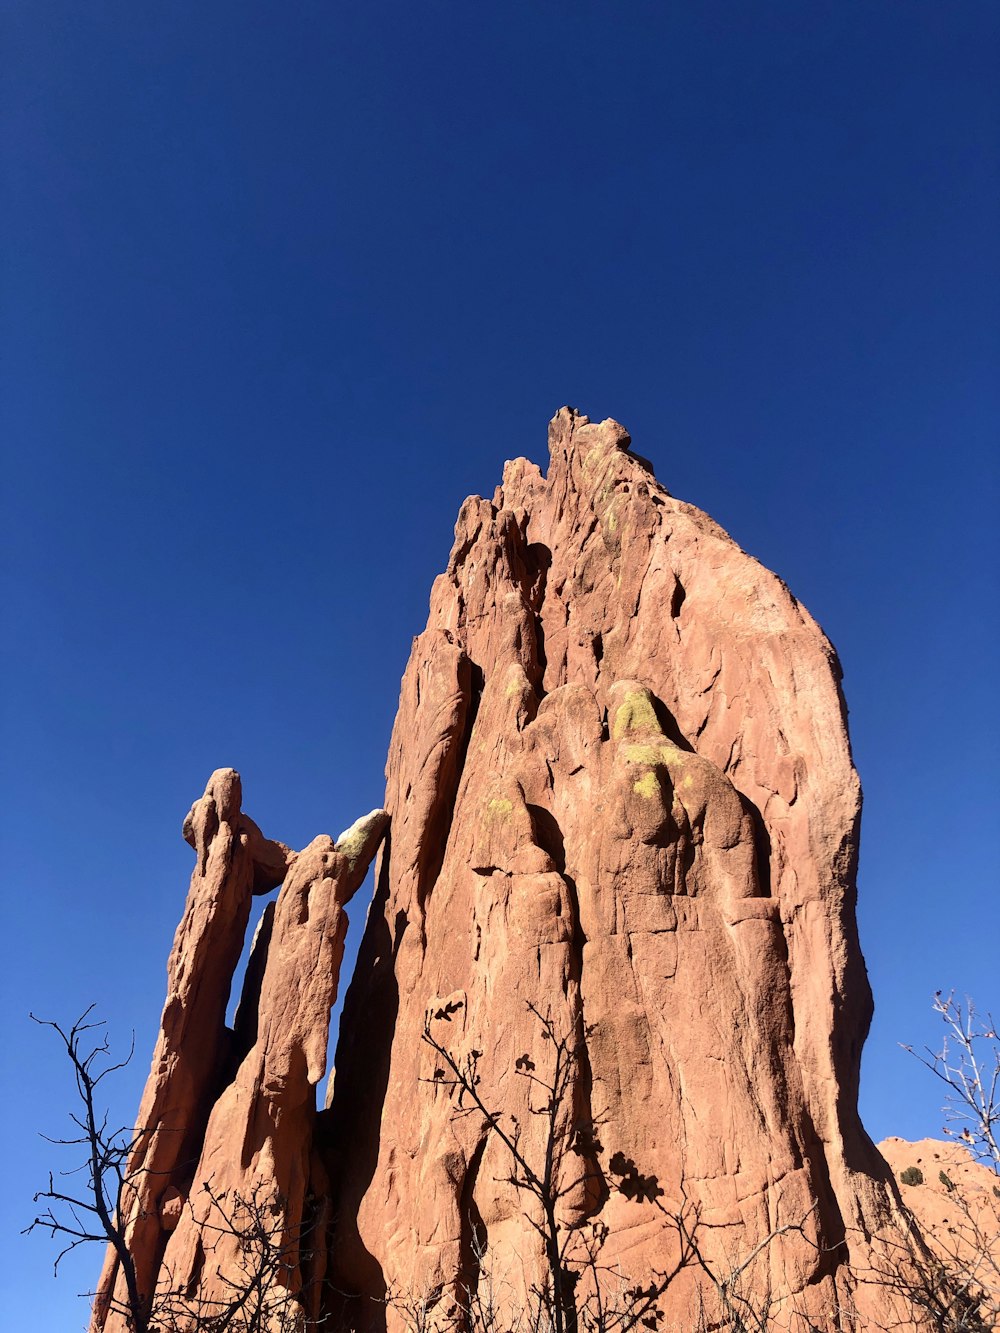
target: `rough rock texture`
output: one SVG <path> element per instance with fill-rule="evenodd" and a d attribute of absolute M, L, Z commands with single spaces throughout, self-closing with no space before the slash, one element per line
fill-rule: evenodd
<path fill-rule="evenodd" d="M 338 1222 L 332 1257 L 335 1285 L 361 1295 L 354 1317 L 363 1322 L 387 1288 L 447 1305 L 474 1268 L 473 1241 L 520 1286 L 537 1274 L 541 1256 L 501 1143 L 435 1079 L 435 1053 L 420 1039 L 425 1025 L 457 1056 L 480 1050 L 481 1098 L 492 1110 L 521 1117 L 528 1156 L 544 1147 L 514 1062 L 523 1054 L 546 1057 L 528 1002 L 544 1007 L 559 1031 L 587 1033 L 570 1100 L 570 1123 L 584 1134 L 572 1168 L 586 1179 L 562 1205 L 567 1221 L 602 1220 L 610 1229 L 603 1258 L 638 1280 L 666 1267 L 678 1237 L 665 1212 L 619 1190 L 608 1162 L 618 1152 L 659 1183 L 663 1210 L 696 1209 L 701 1247 L 721 1272 L 783 1225 L 801 1223 L 761 1251 L 756 1280 L 818 1317 L 851 1296 L 848 1265 L 893 1213 L 894 1191 L 856 1112 L 860 1054 L 872 1007 L 854 916 L 860 787 L 851 761 L 836 655 L 818 626 L 783 585 L 696 508 L 673 499 L 631 451 L 625 429 L 562 409 L 551 424 L 549 475 L 521 458 L 507 464 L 493 500 L 472 497 L 462 506 L 447 572 L 435 580 L 427 629 L 413 641 L 387 766 L 391 835 L 382 854 L 377 893 L 342 1021 L 335 1090 L 324 1130 Z M 672 1286 L 667 1308 L 676 1315 L 693 1301 L 692 1279 Z"/>
<path fill-rule="evenodd" d="M 295 1258 L 310 1177 L 316 1087 L 325 1072 L 330 1010 L 335 998 L 347 922 L 343 908 L 362 882 L 388 821 L 384 811 L 372 811 L 337 840 L 319 836 L 300 854 L 267 839 L 241 810 L 240 775 L 227 768 L 215 772 L 184 823 L 184 835 L 198 856 L 184 913 L 168 963 L 168 993 L 151 1070 L 136 1123 L 144 1131 L 129 1166 L 137 1190 L 130 1201 L 127 1234 L 140 1291 L 195 1292 L 209 1310 L 243 1271 L 239 1240 L 219 1213 L 220 1206 L 232 1212 L 234 1198 L 256 1200 L 279 1213 L 273 1244 Z M 283 885 L 276 902 L 267 905 L 255 938 L 234 1030 L 224 1024 L 233 976 L 242 951 L 253 896 Z M 117 1257 L 110 1251 L 95 1302 L 94 1327 L 122 1333 L 128 1326 L 119 1309 L 127 1298 Z M 294 1261 L 280 1279 L 294 1293 L 302 1284 Z"/>
<path fill-rule="evenodd" d="M 979 1297 L 979 1312 L 986 1327 L 1000 1327 L 1000 1175 L 977 1161 L 959 1143 L 934 1140 L 910 1141 L 893 1137 L 880 1142 L 879 1149 L 900 1184 L 903 1201 L 917 1223 L 930 1251 L 931 1262 L 922 1264 L 916 1272 L 927 1295 L 952 1303 L 970 1289 Z M 935 1260 L 961 1279 L 954 1294 L 943 1290 Z M 915 1168 L 922 1178 L 918 1183 L 905 1183 L 901 1177 Z M 970 1320 L 965 1327 L 976 1327 Z"/>
<path fill-rule="evenodd" d="M 619 1297 L 682 1265 L 661 1297 L 659 1329 L 712 1327 L 711 1301 L 745 1295 L 773 1328 L 850 1329 L 913 1326 L 913 1286 L 932 1257 L 912 1227 L 892 1171 L 865 1135 L 857 1115 L 858 1070 L 872 1005 L 854 920 L 860 791 L 850 754 L 837 658 L 821 630 L 784 586 L 701 512 L 669 496 L 618 426 L 562 409 L 550 425 L 550 470 L 514 459 L 491 501 L 474 496 L 462 505 L 448 569 L 434 584 L 427 628 L 413 642 L 388 758 L 386 804 L 334 843 L 320 837 L 298 854 L 267 840 L 241 811 L 238 775 L 220 769 L 184 826 L 198 860 L 169 967 L 168 1004 L 138 1122 L 148 1130 L 133 1159 L 139 1187 L 126 1216 L 142 1291 L 177 1289 L 210 1301 L 245 1257 L 218 1217 L 219 1197 L 276 1199 L 282 1287 L 329 1328 L 400 1328 L 407 1307 L 423 1329 L 454 1328 L 454 1309 L 488 1284 L 490 1298 L 515 1309 L 545 1273 L 536 1202 L 512 1177 L 512 1156 L 481 1110 L 518 1135 L 524 1161 L 544 1170 L 547 1116 L 537 1114 L 559 1037 L 573 1054 L 554 1113 L 557 1220 L 572 1266 L 588 1238 Z M 344 910 L 384 834 L 376 891 L 344 1013 L 325 1111 L 314 1111 L 343 949 Z M 224 1017 L 254 894 L 283 886 L 257 933 L 233 1032 Z M 94 1327 L 121 1333 L 122 1278 L 112 1254 L 101 1281 Z M 449 1061 L 475 1072 L 480 1109 L 449 1078 Z"/>

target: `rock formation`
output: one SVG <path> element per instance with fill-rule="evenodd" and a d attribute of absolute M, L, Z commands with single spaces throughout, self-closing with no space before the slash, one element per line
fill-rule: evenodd
<path fill-rule="evenodd" d="M 850 753 L 837 657 L 821 630 L 785 587 L 699 510 L 668 495 L 620 425 L 561 410 L 550 425 L 548 475 L 522 458 L 508 463 L 494 497 L 464 502 L 447 570 L 433 586 L 428 626 L 413 642 L 387 761 L 386 804 L 336 844 L 319 838 L 298 856 L 264 838 L 240 810 L 238 777 L 216 772 L 185 827 L 199 860 L 170 963 L 168 1005 L 139 1121 L 146 1131 L 135 1164 L 149 1168 L 129 1219 L 129 1242 L 145 1292 L 157 1281 L 212 1295 L 233 1255 L 229 1240 L 205 1251 L 218 1197 L 272 1188 L 280 1200 L 284 1290 L 337 1327 L 400 1327 L 416 1305 L 428 1327 L 445 1327 L 486 1281 L 514 1306 L 547 1280 L 546 1226 L 525 1174 L 551 1175 L 552 1215 L 571 1282 L 586 1245 L 623 1291 L 656 1285 L 662 1327 L 690 1327 L 707 1300 L 747 1291 L 778 1327 L 883 1325 L 886 1295 L 870 1279 L 902 1222 L 897 1185 L 857 1119 L 858 1075 L 872 1004 L 854 920 L 860 790 Z M 326 1111 L 313 1110 L 343 946 L 343 906 L 359 884 L 389 819 L 372 906 L 346 1003 Z M 281 885 L 252 953 L 234 1032 L 223 1023 L 253 894 Z M 99 1328 L 119 1330 L 107 1303 L 121 1277 L 111 1256 L 95 1312 Z M 295 1242 L 307 1213 L 313 1239 L 300 1257 Z M 565 1054 L 557 1097 L 551 1097 L 552 1060 Z"/>
<path fill-rule="evenodd" d="M 915 1220 L 928 1248 L 922 1263 L 912 1264 L 913 1251 L 904 1237 L 898 1237 L 895 1249 L 889 1248 L 890 1261 L 902 1251 L 910 1261 L 906 1278 L 912 1298 L 918 1298 L 937 1320 L 937 1328 L 1000 1328 L 1000 1176 L 979 1161 L 960 1143 L 931 1140 L 911 1142 L 894 1136 L 879 1143 L 879 1150 L 899 1182 L 904 1204 Z M 977 1325 L 969 1307 L 969 1294 L 976 1296 L 975 1313 L 982 1322 Z M 950 1283 L 941 1281 L 944 1273 L 953 1276 Z M 891 1268 L 886 1276 L 896 1277 Z"/>
<path fill-rule="evenodd" d="M 606 1156 L 586 1156 L 586 1183 L 565 1203 L 572 1221 L 607 1224 L 604 1260 L 645 1281 L 678 1245 L 674 1217 L 686 1203 L 700 1217 L 700 1243 L 716 1265 L 729 1263 L 787 1224 L 802 1224 L 766 1248 L 766 1285 L 813 1314 L 846 1299 L 850 1258 L 892 1210 L 883 1167 L 856 1116 L 859 1061 L 872 1007 L 854 916 L 860 789 L 851 759 L 836 655 L 820 629 L 779 580 L 743 552 L 710 518 L 660 487 L 621 426 L 562 410 L 551 423 L 549 474 L 520 458 L 508 464 L 494 498 L 466 500 L 446 573 L 435 580 L 427 629 L 413 643 L 387 766 L 391 836 L 341 1029 L 329 1138 L 339 1220 L 332 1259 L 338 1285 L 370 1297 L 402 1289 L 454 1299 L 455 1277 L 472 1269 L 470 1215 L 497 1264 L 538 1256 L 502 1145 L 476 1116 L 457 1117 L 421 1035 L 428 1013 L 433 1033 L 455 1050 L 479 1049 L 483 1102 L 537 1130 L 515 1062 L 540 1044 L 528 1003 L 545 1006 L 560 1030 L 585 1032 L 571 1101 L 577 1126 L 597 1125 Z M 658 1182 L 666 1214 L 615 1189 L 607 1155 L 618 1152 Z"/>
<path fill-rule="evenodd" d="M 330 1010 L 335 999 L 347 925 L 343 908 L 361 884 L 388 822 L 384 811 L 372 811 L 337 840 L 319 836 L 300 854 L 267 839 L 241 810 L 240 775 L 225 768 L 215 772 L 185 821 L 184 834 L 198 856 L 184 913 L 168 963 L 168 993 L 153 1061 L 137 1120 L 141 1132 L 129 1164 L 126 1234 L 140 1293 L 148 1296 L 158 1284 L 180 1330 L 198 1327 L 197 1314 L 218 1314 L 243 1273 L 247 1207 L 273 1215 L 273 1249 L 285 1261 L 274 1277 L 293 1297 L 302 1286 L 297 1260 L 310 1173 L 316 1086 L 325 1071 Z M 126 1333 L 128 1297 L 119 1257 L 110 1250 L 96 1298 L 94 1324 L 108 1333 Z M 265 893 L 282 884 L 277 901 L 267 906 L 256 935 L 233 1031 L 224 1024 L 233 975 L 240 958 L 254 894 Z M 194 1304 L 174 1301 L 177 1293 L 194 1296 Z"/>

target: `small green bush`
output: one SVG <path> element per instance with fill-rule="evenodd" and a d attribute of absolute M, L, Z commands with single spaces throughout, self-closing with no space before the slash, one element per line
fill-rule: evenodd
<path fill-rule="evenodd" d="M 900 1179 L 903 1184 L 914 1186 L 922 1184 L 924 1179 L 922 1171 L 918 1167 L 910 1166 L 900 1172 Z"/>

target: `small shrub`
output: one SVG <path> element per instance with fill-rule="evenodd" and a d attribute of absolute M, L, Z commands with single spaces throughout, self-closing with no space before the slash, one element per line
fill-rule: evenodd
<path fill-rule="evenodd" d="M 913 1186 L 922 1184 L 924 1179 L 922 1171 L 917 1166 L 911 1166 L 904 1169 L 900 1174 L 900 1179 L 903 1184 Z"/>

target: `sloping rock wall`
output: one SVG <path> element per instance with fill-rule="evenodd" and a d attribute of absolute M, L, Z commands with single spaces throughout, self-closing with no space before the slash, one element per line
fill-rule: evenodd
<path fill-rule="evenodd" d="M 887 1237 L 883 1255 L 875 1257 L 876 1275 L 883 1277 L 887 1285 L 900 1285 L 929 1312 L 939 1328 L 1000 1329 L 1000 1174 L 973 1156 L 960 1141 L 923 1140 L 915 1143 L 894 1136 L 880 1143 L 878 1148 L 899 1182 L 906 1214 L 913 1218 L 926 1244 L 926 1251 L 916 1256 L 905 1233 Z M 942 1282 L 942 1274 L 950 1275 L 950 1282 Z"/>

